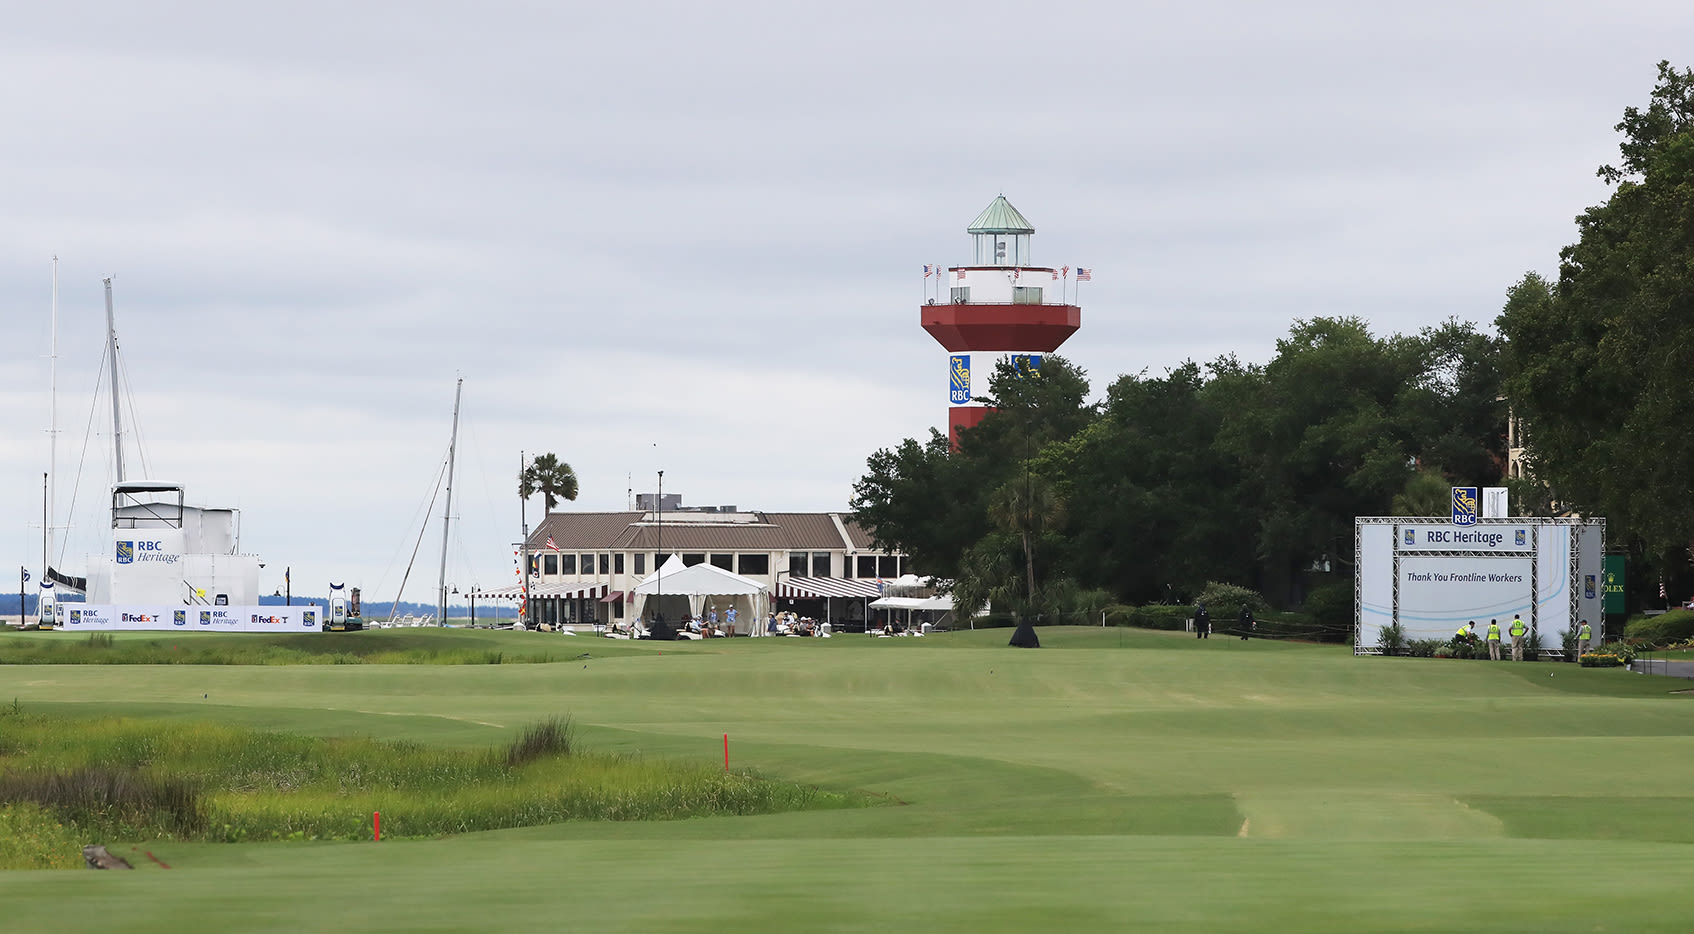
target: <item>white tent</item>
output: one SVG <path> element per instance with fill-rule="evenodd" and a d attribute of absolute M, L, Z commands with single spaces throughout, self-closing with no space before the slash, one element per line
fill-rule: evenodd
<path fill-rule="evenodd" d="M 886 596 L 869 603 L 869 607 L 876 608 L 907 611 L 907 622 L 909 627 L 911 618 L 911 611 L 930 611 L 946 614 L 955 612 L 954 599 L 949 595 L 937 595 L 928 597 Z"/>
<path fill-rule="evenodd" d="M 736 629 L 756 636 L 764 635 L 769 607 L 769 594 L 765 584 L 705 563 L 685 567 L 678 556 L 672 554 L 658 570 L 638 584 L 634 591 L 634 616 L 643 618 L 648 599 L 662 594 L 666 597 L 679 596 L 688 598 L 691 615 L 698 617 L 709 607 L 717 609 L 723 621 L 726 609 L 735 608 L 738 617 Z"/>

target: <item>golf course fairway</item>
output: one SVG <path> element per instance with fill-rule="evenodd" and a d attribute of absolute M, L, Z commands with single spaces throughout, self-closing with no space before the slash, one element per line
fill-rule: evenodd
<path fill-rule="evenodd" d="M 0 700 L 39 712 L 208 720 L 316 736 L 364 735 L 454 746 L 495 747 L 542 717 L 571 716 L 582 749 L 721 762 L 727 734 L 731 769 L 878 797 L 875 807 L 656 822 L 577 822 L 432 839 L 225 844 L 100 840 L 137 863 L 137 872 L 0 872 L 0 930 L 33 931 L 748 931 L 1689 931 L 1694 925 L 1684 886 L 1694 867 L 1694 698 L 1683 681 L 1557 664 L 1353 657 L 1350 649 L 1115 629 L 1046 628 L 1039 651 L 1006 648 L 1009 630 L 941 634 L 922 639 L 747 639 L 644 644 L 528 633 L 462 633 L 463 639 L 567 659 L 546 664 L 422 665 L 0 665 Z M 381 639 L 391 633 L 350 633 L 318 639 Z M 0 635 L 0 656 L 20 638 Z"/>

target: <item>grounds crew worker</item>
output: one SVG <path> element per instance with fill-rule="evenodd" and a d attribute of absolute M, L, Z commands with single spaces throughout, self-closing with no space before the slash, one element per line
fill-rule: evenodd
<path fill-rule="evenodd" d="M 1475 640 L 1475 635 L 1474 631 L 1475 621 L 1470 621 L 1469 623 L 1457 629 L 1453 640 L 1455 644 L 1473 644 Z"/>
<path fill-rule="evenodd" d="M 1500 660 L 1501 631 L 1496 618 L 1491 620 L 1486 633 L 1486 638 L 1490 659 L 1496 661 Z"/>
<path fill-rule="evenodd" d="M 1514 613 L 1514 617 L 1510 625 L 1509 632 L 1512 639 L 1512 660 L 1516 662 L 1523 661 L 1524 640 L 1527 628 L 1518 615 Z"/>
<path fill-rule="evenodd" d="M 1591 628 L 1585 619 L 1581 621 L 1580 629 L 1578 633 L 1578 662 L 1581 656 L 1590 652 L 1592 636 Z"/>

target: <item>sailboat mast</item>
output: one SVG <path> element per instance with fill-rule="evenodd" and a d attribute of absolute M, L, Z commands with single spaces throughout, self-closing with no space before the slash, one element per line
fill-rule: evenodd
<path fill-rule="evenodd" d="M 105 294 L 105 306 L 108 329 L 108 342 L 107 353 L 110 364 L 110 391 L 112 404 L 115 483 L 121 483 L 125 481 L 120 409 L 120 392 L 118 380 L 117 345 L 113 310 L 112 277 L 108 276 L 103 278 Z"/>
<path fill-rule="evenodd" d="M 447 617 L 447 593 L 445 577 L 448 550 L 456 443 L 463 380 L 461 376 L 456 383 L 452 433 L 450 441 L 446 491 L 446 502 L 443 518 L 443 542 L 441 551 L 440 572 L 438 580 L 439 603 L 438 624 L 445 625 Z"/>
<path fill-rule="evenodd" d="M 43 555 L 42 572 L 44 581 L 48 579 L 47 573 L 53 549 L 53 532 L 51 521 L 56 512 L 53 496 L 55 492 L 52 481 L 56 474 L 57 408 L 56 381 L 56 341 L 59 291 L 58 278 L 58 259 L 55 254 L 52 258 L 52 292 L 49 359 L 50 363 L 50 423 L 48 431 L 50 442 L 49 471 L 44 479 L 44 502 L 46 513 L 44 517 Z"/>

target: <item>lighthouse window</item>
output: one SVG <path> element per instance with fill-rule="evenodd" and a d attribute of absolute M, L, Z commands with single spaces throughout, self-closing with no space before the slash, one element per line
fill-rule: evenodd
<path fill-rule="evenodd" d="M 970 287 L 955 287 L 951 289 L 951 298 L 954 303 L 969 303 L 970 299 Z"/>
<path fill-rule="evenodd" d="M 1013 304 L 1041 304 L 1043 289 L 1039 287 L 1013 287 Z"/>

